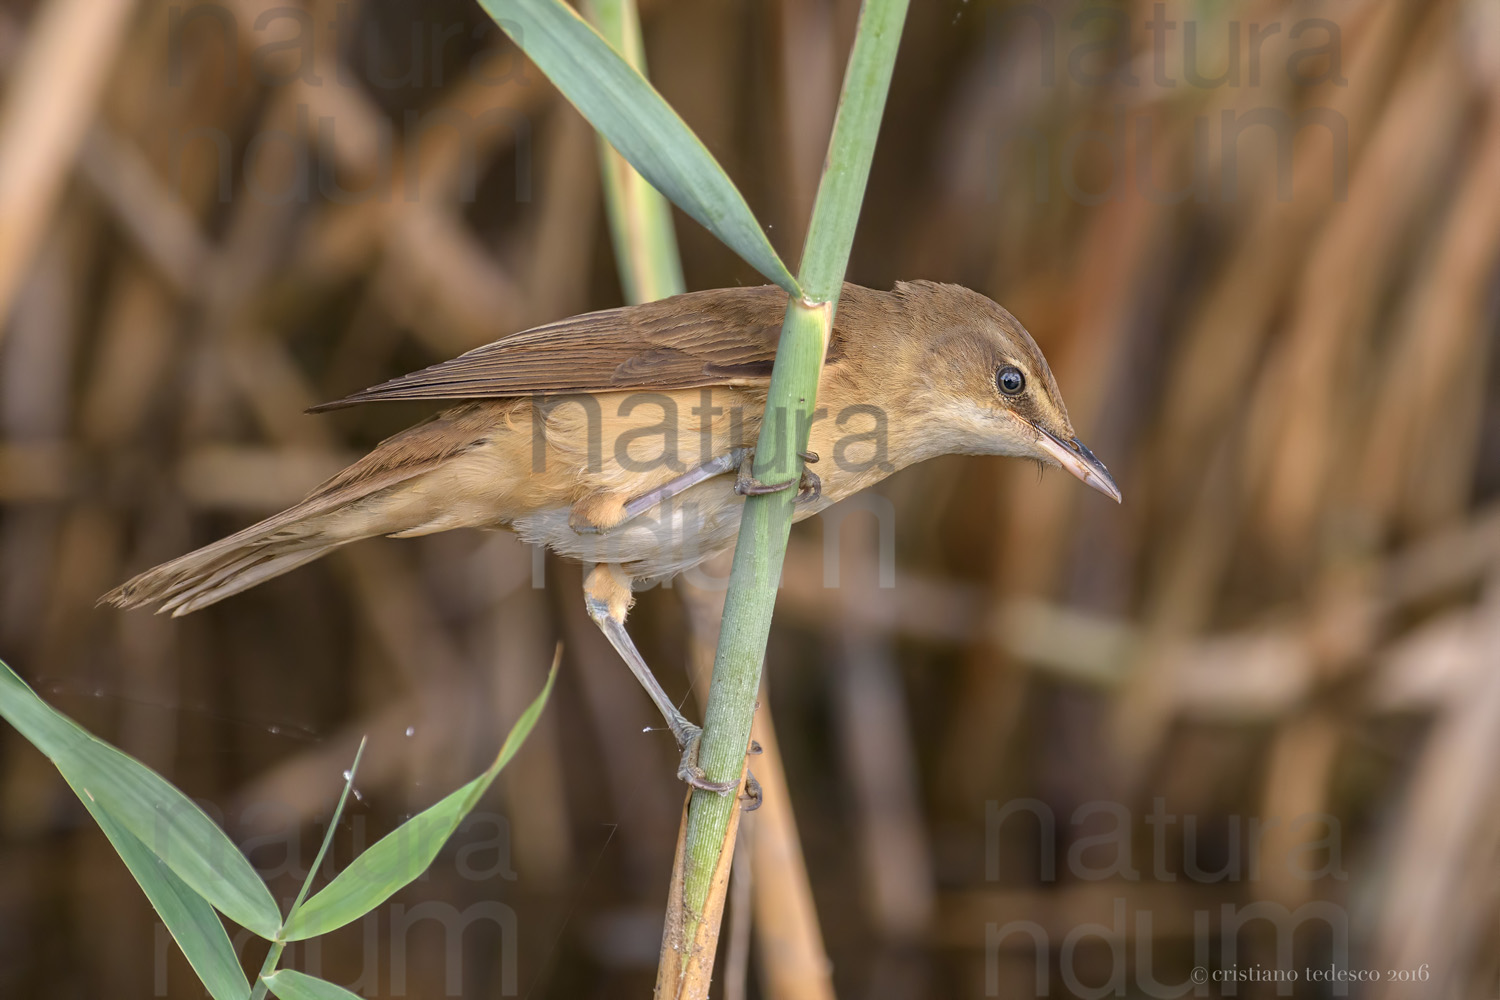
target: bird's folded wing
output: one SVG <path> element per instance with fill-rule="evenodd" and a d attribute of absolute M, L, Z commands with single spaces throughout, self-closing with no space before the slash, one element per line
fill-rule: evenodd
<path fill-rule="evenodd" d="M 773 286 L 693 292 L 642 305 L 583 314 L 517 333 L 444 362 L 313 408 L 314 412 L 375 401 L 398 400 L 449 400 L 517 397 L 535 394 L 628 389 L 677 389 L 716 385 L 760 384 L 769 378 L 787 299 L 785 292 Z M 837 335 L 830 341 L 829 358 L 836 352 Z"/>

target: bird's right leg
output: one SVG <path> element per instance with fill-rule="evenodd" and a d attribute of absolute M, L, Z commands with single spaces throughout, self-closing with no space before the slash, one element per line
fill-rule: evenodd
<path fill-rule="evenodd" d="M 736 473 L 735 492 L 747 496 L 775 492 L 797 486 L 797 503 L 816 500 L 821 494 L 821 479 L 805 466 L 799 479 L 787 483 L 770 485 L 760 483 L 753 475 L 754 447 L 743 446 L 734 448 L 668 481 L 657 488 L 631 498 L 622 504 L 607 494 L 597 494 L 575 504 L 569 516 L 570 527 L 579 534 L 605 534 L 622 526 L 644 513 L 700 483 L 732 471 Z M 818 454 L 809 451 L 798 454 L 809 465 L 818 461 Z"/>
<path fill-rule="evenodd" d="M 701 728 L 689 722 L 668 696 L 625 630 L 624 622 L 632 600 L 629 583 L 618 571 L 608 565 L 596 564 L 588 569 L 584 583 L 586 608 L 591 618 L 620 655 L 662 714 L 682 753 L 677 776 L 694 787 L 727 795 L 741 784 L 736 780 L 721 783 L 709 781 L 697 762 Z"/>
<path fill-rule="evenodd" d="M 610 518 L 611 523 L 602 526 L 593 522 L 596 511 L 580 510 L 577 504 L 569 519 L 572 529 L 581 534 L 601 534 L 617 528 L 662 503 L 707 480 L 740 468 L 747 455 L 753 453 L 753 449 L 741 447 L 730 450 L 676 477 L 653 490 L 631 498 L 620 507 L 618 519 Z"/>
<path fill-rule="evenodd" d="M 817 453 L 809 451 L 799 452 L 797 456 L 803 460 L 804 466 L 798 479 L 776 484 L 765 484 L 756 479 L 753 473 L 754 448 L 745 448 L 735 483 L 735 492 L 745 496 L 765 495 L 797 487 L 796 502 L 803 503 L 818 499 L 821 495 L 821 479 L 806 466 L 819 460 Z"/>

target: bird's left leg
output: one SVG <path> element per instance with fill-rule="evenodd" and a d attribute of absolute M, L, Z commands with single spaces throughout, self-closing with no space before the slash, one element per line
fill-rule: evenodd
<path fill-rule="evenodd" d="M 620 655 L 662 714 L 682 753 L 677 776 L 694 787 L 727 795 L 741 784 L 736 780 L 721 783 L 709 781 L 697 762 L 701 728 L 689 722 L 668 696 L 641 655 L 623 625 L 632 600 L 629 583 L 616 568 L 597 563 L 588 569 L 584 580 L 585 602 L 589 615 Z"/>

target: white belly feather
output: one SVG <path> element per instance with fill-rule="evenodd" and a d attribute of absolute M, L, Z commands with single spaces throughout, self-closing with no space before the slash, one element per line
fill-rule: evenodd
<path fill-rule="evenodd" d="M 562 507 L 543 510 L 518 518 L 510 525 L 525 542 L 546 545 L 561 555 L 589 563 L 604 563 L 620 566 L 640 590 L 696 566 L 709 557 L 734 545 L 737 537 L 745 498 L 733 492 L 734 476 L 730 474 L 699 484 L 604 533 L 579 533 L 569 523 L 570 508 Z M 826 507 L 829 502 L 821 498 L 798 505 L 795 516 L 798 521 Z"/>

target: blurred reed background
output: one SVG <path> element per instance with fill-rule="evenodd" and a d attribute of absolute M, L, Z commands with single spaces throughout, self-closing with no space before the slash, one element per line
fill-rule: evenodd
<path fill-rule="evenodd" d="M 1500 249 L 1500 5 L 1493 0 L 1273 0 L 1018 4 L 924 0 L 912 9 L 849 277 L 877 288 L 915 276 L 968 283 L 1020 316 L 1049 356 L 1080 433 L 1118 476 L 1123 508 L 1027 463 L 950 457 L 890 478 L 878 503 L 796 529 L 766 671 L 788 792 L 840 997 L 1178 995 L 1192 968 L 1419 970 L 1428 980 L 1351 986 L 1358 997 L 1494 997 L 1500 969 L 1500 785 L 1500 370 L 1494 358 Z M 421 410 L 364 408 L 313 418 L 303 408 L 546 320 L 619 302 L 591 131 L 469 2 L 8 0 L 0 10 L 0 653 L 55 704 L 214 806 L 283 895 L 293 894 L 361 733 L 371 737 L 340 859 L 479 771 L 543 677 L 555 639 L 567 644 L 558 690 L 532 740 L 443 858 L 375 920 L 288 955 L 370 996 L 641 997 L 652 983 L 682 790 L 652 708 L 583 613 L 577 566 L 541 558 L 506 534 L 365 543 L 180 622 L 92 606 L 126 575 L 276 511 Z M 858 5 L 850 0 L 660 0 L 642 5 L 652 78 L 730 171 L 784 254 L 800 247 Z M 200 996 L 128 874 L 48 763 L 10 730 L 0 735 L 0 996 Z M 748 995 L 818 998 L 814 977 L 776 974 L 787 940 L 810 932 L 776 915 L 780 881 L 753 877 L 733 903 L 723 963 L 743 963 L 746 900 L 755 902 Z M 631 628 L 670 688 L 686 697 L 702 600 L 684 606 L 681 587 L 643 594 Z M 678 218 L 690 289 L 759 281 L 706 233 Z M 1292 996 L 1342 995 L 1303 976 Z"/>

